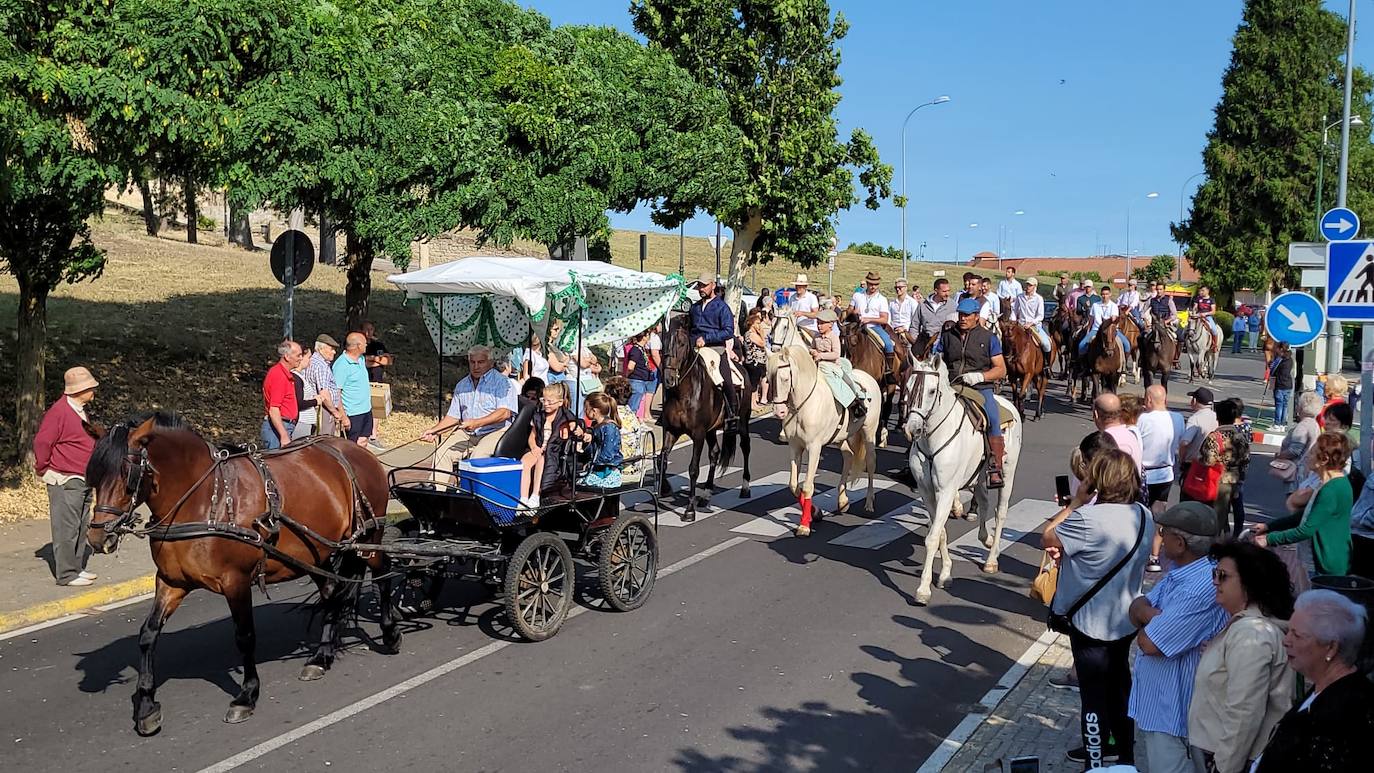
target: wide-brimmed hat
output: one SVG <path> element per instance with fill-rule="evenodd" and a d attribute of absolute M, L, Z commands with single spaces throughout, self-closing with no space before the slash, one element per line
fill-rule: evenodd
<path fill-rule="evenodd" d="M 331 336 L 327 334 L 320 334 L 316 339 L 316 343 L 324 344 L 337 350 L 341 348 L 337 341 Z"/>
<path fill-rule="evenodd" d="M 807 274 L 803 273 L 798 273 L 794 282 L 794 285 L 809 286 L 809 282 Z"/>
<path fill-rule="evenodd" d="M 865 282 L 880 282 L 881 278 L 879 273 L 874 271 L 868 271 L 865 276 Z"/>
<path fill-rule="evenodd" d="M 956 309 L 958 314 L 978 314 L 981 308 L 979 302 L 972 298 L 966 298 L 958 302 Z"/>
<path fill-rule="evenodd" d="M 1194 501 L 1186 501 L 1175 505 L 1155 517 L 1155 523 L 1159 526 L 1166 526 L 1192 535 L 1213 537 L 1218 535 L 1219 528 L 1215 510 L 1213 506 Z"/>
<path fill-rule="evenodd" d="M 67 370 L 64 375 L 64 394 L 71 396 L 95 388 L 99 385 L 87 368 L 76 366 Z"/>
<path fill-rule="evenodd" d="M 836 313 L 833 309 L 828 308 L 820 310 L 817 314 L 816 319 L 819 322 L 827 322 L 834 323 L 838 321 L 838 317 Z"/>

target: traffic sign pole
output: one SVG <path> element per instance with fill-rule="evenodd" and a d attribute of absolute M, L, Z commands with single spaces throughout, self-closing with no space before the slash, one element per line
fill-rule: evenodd
<path fill-rule="evenodd" d="M 294 271 L 295 241 L 296 230 L 290 228 L 285 235 L 287 240 L 286 251 L 288 258 L 285 263 L 284 274 L 284 340 L 293 340 L 294 297 L 295 275 Z"/>

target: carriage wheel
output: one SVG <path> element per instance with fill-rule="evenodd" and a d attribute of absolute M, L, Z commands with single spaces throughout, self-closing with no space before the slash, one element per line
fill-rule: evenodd
<path fill-rule="evenodd" d="M 657 573 L 658 549 L 656 534 L 650 520 L 642 514 L 625 513 L 618 517 L 600 541 L 599 576 L 602 595 L 614 610 L 625 612 L 639 608 L 648 598 L 655 582 Z"/>
<path fill-rule="evenodd" d="M 504 582 L 506 617 L 521 637 L 530 641 L 542 641 L 555 635 L 568 616 L 571 607 L 575 576 L 571 552 L 561 538 L 549 532 L 538 532 L 523 539 L 509 561 Z"/>

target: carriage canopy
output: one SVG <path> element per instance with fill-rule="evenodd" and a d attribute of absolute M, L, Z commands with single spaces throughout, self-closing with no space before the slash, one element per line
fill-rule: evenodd
<path fill-rule="evenodd" d="M 532 329 L 545 329 L 554 318 L 568 322 L 560 346 L 566 350 L 575 345 L 577 318 L 581 318 L 584 345 L 594 345 L 624 339 L 648 328 L 687 295 L 683 276 L 641 272 L 601 262 L 567 262 L 528 257 L 476 256 L 441 264 L 419 271 L 388 276 L 388 280 L 420 300 L 425 323 L 441 355 L 460 355 L 479 343 L 504 351 L 524 345 Z"/>

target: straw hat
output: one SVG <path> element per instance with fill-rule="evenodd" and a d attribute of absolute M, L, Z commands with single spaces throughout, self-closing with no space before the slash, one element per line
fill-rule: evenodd
<path fill-rule="evenodd" d="M 64 375 L 64 394 L 70 396 L 98 387 L 98 383 L 87 368 L 79 366 L 67 369 Z"/>
<path fill-rule="evenodd" d="M 865 282 L 871 282 L 875 283 L 881 281 L 879 273 L 875 271 L 868 271 L 865 276 Z"/>
<path fill-rule="evenodd" d="M 809 286 L 808 276 L 804 273 L 798 273 L 794 282 L 794 285 Z"/>

